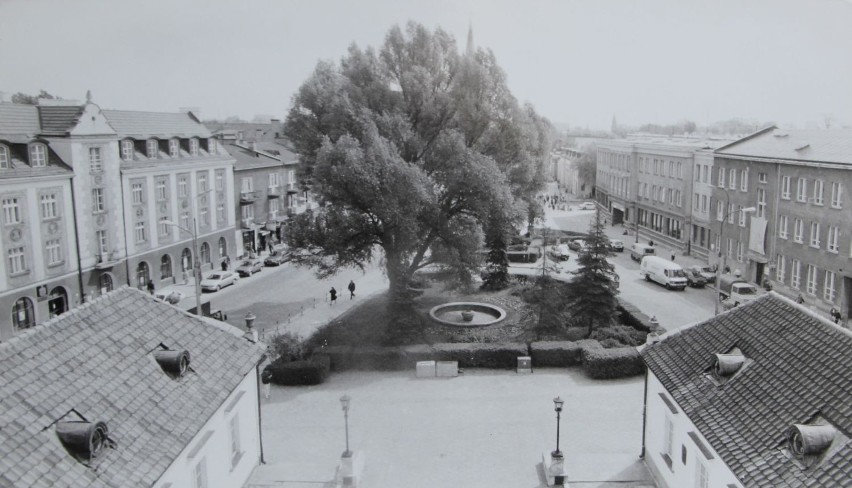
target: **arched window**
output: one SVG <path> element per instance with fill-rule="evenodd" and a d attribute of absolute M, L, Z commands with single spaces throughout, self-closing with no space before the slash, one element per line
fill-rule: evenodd
<path fill-rule="evenodd" d="M 181 258 L 181 270 L 186 271 L 192 268 L 192 254 L 189 248 L 185 248 L 182 253 Z"/>
<path fill-rule="evenodd" d="M 17 331 L 20 330 L 32 327 L 35 325 L 35 318 L 32 300 L 26 297 L 20 297 L 15 303 L 13 307 L 12 314 L 13 323 Z"/>
<path fill-rule="evenodd" d="M 147 263 L 143 261 L 138 264 L 136 271 L 137 286 L 144 289 L 150 279 L 150 272 L 149 267 Z"/>
<path fill-rule="evenodd" d="M 131 139 L 125 139 L 121 141 L 121 156 L 123 160 L 128 161 L 132 161 L 134 154 L 134 141 Z"/>
<path fill-rule="evenodd" d="M 46 146 L 40 143 L 35 143 L 30 145 L 29 149 L 30 159 L 30 163 L 32 167 L 41 167 L 46 166 L 47 159 L 47 155 Z"/>
<path fill-rule="evenodd" d="M 105 294 L 113 290 L 113 282 L 112 277 L 108 273 L 100 274 L 99 281 L 99 289 L 101 294 Z"/>
<path fill-rule="evenodd" d="M 62 314 L 69 310 L 66 290 L 60 286 L 56 286 L 50 293 L 50 298 L 48 304 L 49 313 L 51 318 Z"/>
<path fill-rule="evenodd" d="M 205 242 L 201 244 L 200 253 L 200 257 L 202 264 L 210 264 L 211 260 L 210 259 L 210 248 L 209 243 Z"/>
<path fill-rule="evenodd" d="M 171 260 L 170 255 L 166 254 L 161 257 L 161 279 L 165 279 L 172 278 L 172 264 Z"/>
<path fill-rule="evenodd" d="M 224 237 L 220 237 L 218 244 L 219 258 L 221 259 L 227 256 L 227 242 L 225 238 Z"/>

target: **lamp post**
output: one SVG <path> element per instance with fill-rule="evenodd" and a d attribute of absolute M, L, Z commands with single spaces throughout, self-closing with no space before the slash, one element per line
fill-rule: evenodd
<path fill-rule="evenodd" d="M 163 224 L 172 226 L 191 234 L 193 242 L 193 270 L 195 285 L 196 307 L 196 315 L 202 316 L 201 303 L 200 270 L 200 262 L 198 254 L 197 235 L 197 229 L 196 218 L 192 218 L 193 226 L 192 230 L 186 228 L 168 220 L 161 221 Z"/>
<path fill-rule="evenodd" d="M 553 399 L 554 407 L 557 414 L 557 420 L 556 443 L 556 450 L 551 453 L 552 458 L 555 460 L 560 460 L 564 457 L 559 448 L 560 430 L 560 416 L 564 402 L 559 396 Z"/>
<path fill-rule="evenodd" d="M 725 221 L 733 214 L 744 213 L 752 213 L 756 211 L 756 207 L 750 207 L 742 208 L 734 212 L 728 211 L 729 201 L 729 193 L 724 189 L 726 196 L 725 212 L 723 218 L 720 220 L 718 238 L 719 236 L 719 243 L 717 251 L 717 265 L 715 281 L 716 294 L 714 315 L 718 315 L 719 313 L 721 302 L 721 296 L 720 283 L 722 270 L 726 265 L 727 254 L 723 255 L 722 252 L 723 230 Z M 722 260 L 721 267 L 719 262 L 720 258 Z"/>
<path fill-rule="evenodd" d="M 348 413 L 350 406 L 351 398 L 345 393 L 340 399 L 341 406 L 344 413 L 345 423 L 346 449 L 343 454 L 343 458 L 350 457 L 352 453 L 349 449 L 348 419 Z"/>

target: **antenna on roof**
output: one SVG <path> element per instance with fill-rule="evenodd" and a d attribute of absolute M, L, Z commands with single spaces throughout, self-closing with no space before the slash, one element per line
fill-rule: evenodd
<path fill-rule="evenodd" d="M 86 103 L 92 103 L 92 95 L 91 90 L 87 90 L 86 95 Z"/>

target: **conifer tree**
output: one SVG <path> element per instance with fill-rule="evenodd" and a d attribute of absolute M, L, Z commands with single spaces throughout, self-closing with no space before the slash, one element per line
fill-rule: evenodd
<path fill-rule="evenodd" d="M 605 235 L 602 217 L 598 208 L 591 224 L 587 246 L 580 251 L 578 259 L 579 266 L 569 284 L 570 292 L 570 309 L 572 314 L 571 323 L 575 326 L 587 327 L 590 334 L 595 329 L 611 325 L 617 316 L 618 275 L 614 272 L 614 266 L 606 260 L 612 253 L 609 238 Z"/>

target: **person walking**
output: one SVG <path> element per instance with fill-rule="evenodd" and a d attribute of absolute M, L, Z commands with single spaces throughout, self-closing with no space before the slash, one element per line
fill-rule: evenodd
<path fill-rule="evenodd" d="M 831 308 L 830 314 L 834 323 L 839 324 L 842 317 L 838 309 L 834 307 Z"/>
<path fill-rule="evenodd" d="M 330 296 L 330 306 L 332 306 L 335 304 L 337 297 L 337 292 L 335 288 L 333 287 L 332 286 L 329 292 Z"/>
<path fill-rule="evenodd" d="M 148 280 L 147 285 L 147 291 L 152 295 L 154 294 L 155 288 L 154 282 L 152 280 Z"/>
<path fill-rule="evenodd" d="M 353 299 L 354 299 L 356 286 L 353 280 L 350 280 L 350 282 L 348 286 L 348 290 L 350 291 L 350 300 Z"/>
<path fill-rule="evenodd" d="M 221 263 L 221 267 L 222 271 L 227 271 L 228 267 L 227 261 L 227 257 L 226 257 L 222 259 Z"/>
<path fill-rule="evenodd" d="M 675 261 L 676 254 L 674 250 L 672 250 L 671 253 L 671 261 Z"/>

